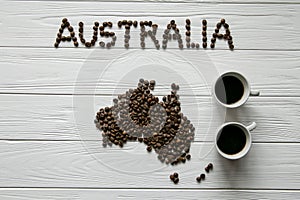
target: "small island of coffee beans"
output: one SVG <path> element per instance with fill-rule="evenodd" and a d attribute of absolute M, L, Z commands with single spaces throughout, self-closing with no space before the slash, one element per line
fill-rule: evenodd
<path fill-rule="evenodd" d="M 171 91 L 169 95 L 163 96 L 162 101 L 151 93 L 155 88 L 156 81 L 152 80 L 149 81 L 141 78 L 138 83 L 137 88 L 127 90 L 124 94 L 118 95 L 118 99 L 113 99 L 113 106 L 102 108 L 97 113 L 95 123 L 97 128 L 98 128 L 102 131 L 103 141 L 103 147 L 111 146 L 114 144 L 122 148 L 127 141 L 138 141 L 147 145 L 146 149 L 149 153 L 153 151 L 158 154 L 157 159 L 166 164 L 176 165 L 180 163 L 184 163 L 192 158 L 189 152 L 191 143 L 194 139 L 195 128 L 181 111 L 181 104 L 178 93 L 179 87 L 176 83 L 171 84 Z"/>
<path fill-rule="evenodd" d="M 178 184 L 179 182 L 179 176 L 177 172 L 174 172 L 174 173 L 170 175 L 170 180 L 173 181 L 174 184 Z"/>

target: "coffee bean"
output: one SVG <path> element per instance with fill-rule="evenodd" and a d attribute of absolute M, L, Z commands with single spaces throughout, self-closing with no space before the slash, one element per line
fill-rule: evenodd
<path fill-rule="evenodd" d="M 152 151 L 152 147 L 150 146 L 148 146 L 147 149 L 148 152 L 151 152 Z"/>
<path fill-rule="evenodd" d="M 188 25 L 192 24 L 191 23 L 190 19 L 186 19 L 186 24 Z"/>
<path fill-rule="evenodd" d="M 175 23 L 175 20 L 171 20 L 170 23 L 172 25 L 176 24 Z"/>
<path fill-rule="evenodd" d="M 213 33 L 212 37 L 213 35 L 213 38 L 217 38 L 217 33 Z"/>
<path fill-rule="evenodd" d="M 176 172 L 173 174 L 175 178 L 179 178 L 177 177 L 179 176 L 177 172 Z"/>
<path fill-rule="evenodd" d="M 72 26 L 69 26 L 68 29 L 71 33 L 73 30 L 74 30 Z"/>
<path fill-rule="evenodd" d="M 59 33 L 63 33 L 63 28 L 60 28 L 59 31 Z"/>
<path fill-rule="evenodd" d="M 225 29 L 228 29 L 229 27 L 230 26 L 226 23 L 223 24 L 223 25 Z"/>
<path fill-rule="evenodd" d="M 74 46 L 77 47 L 79 46 L 79 43 L 76 41 L 74 41 Z"/>
<path fill-rule="evenodd" d="M 232 44 L 228 46 L 230 47 L 229 48 L 232 50 L 234 49 L 234 45 Z"/>
<path fill-rule="evenodd" d="M 203 37 L 202 40 L 203 42 L 207 42 L 207 37 Z"/>
<path fill-rule="evenodd" d="M 91 43 L 89 42 L 87 42 L 86 41 L 85 46 L 89 48 L 90 46 L 91 48 Z"/>
<path fill-rule="evenodd" d="M 102 47 L 105 47 L 105 43 L 102 41 L 100 43 L 99 41 L 99 45 Z"/>
<path fill-rule="evenodd" d="M 217 23 L 216 27 L 219 29 L 220 29 L 222 24 L 221 23 Z"/>
<path fill-rule="evenodd" d="M 60 38 L 56 38 L 56 42 L 59 43 L 61 42 L 61 39 Z"/>
<path fill-rule="evenodd" d="M 207 48 L 207 43 L 205 42 L 203 42 L 202 46 L 204 47 L 202 48 Z"/>
<path fill-rule="evenodd" d="M 110 27 L 110 29 L 113 25 L 113 23 L 111 22 L 107 22 L 108 27 Z"/>
<path fill-rule="evenodd" d="M 205 167 L 205 170 L 208 174 L 209 172 L 209 167 Z"/>
<path fill-rule="evenodd" d="M 191 34 L 191 32 L 190 31 L 186 31 L 186 36 L 190 36 Z"/>
<path fill-rule="evenodd" d="M 65 42 L 67 39 L 66 35 L 65 37 L 64 35 L 61 39 L 61 41 Z"/>
<path fill-rule="evenodd" d="M 210 46 L 211 48 L 215 48 L 215 44 L 213 43 L 211 43 Z"/>
<path fill-rule="evenodd" d="M 190 25 L 186 25 L 186 30 L 190 31 L 191 29 Z"/>
<path fill-rule="evenodd" d="M 174 178 L 174 180 L 173 180 L 175 184 L 178 184 L 179 182 L 179 178 Z"/>
<path fill-rule="evenodd" d="M 99 27 L 100 23 L 99 25 L 99 22 L 95 21 L 97 22 L 94 22 L 94 25 L 97 27 Z"/>
<path fill-rule="evenodd" d="M 123 23 L 121 22 L 123 21 L 119 21 L 118 23 L 118 27 L 121 28 Z"/>
<path fill-rule="evenodd" d="M 225 24 L 225 19 L 221 19 L 221 24 Z"/>
<path fill-rule="evenodd" d="M 205 20 L 206 19 L 202 20 L 202 25 L 206 26 L 207 25 L 207 21 Z"/>
<path fill-rule="evenodd" d="M 63 18 L 62 21 L 62 23 L 64 23 L 68 22 L 68 19 L 67 18 Z"/>
<path fill-rule="evenodd" d="M 187 160 L 190 160 L 191 159 L 191 155 L 189 154 L 187 154 L 186 157 Z"/>
<path fill-rule="evenodd" d="M 201 174 L 200 176 L 201 180 L 205 180 L 205 174 Z"/>
<path fill-rule="evenodd" d="M 170 180 L 174 181 L 174 177 L 175 178 L 173 174 L 172 174 L 169 176 Z"/>
<path fill-rule="evenodd" d="M 213 43 L 217 42 L 216 41 L 216 38 L 212 38 L 211 41 Z"/>
<path fill-rule="evenodd" d="M 207 30 L 207 26 L 202 26 L 202 30 L 205 31 Z"/>
<path fill-rule="evenodd" d="M 201 177 L 196 177 L 196 180 L 199 184 L 201 181 Z"/>
<path fill-rule="evenodd" d="M 133 24 L 134 27 L 137 27 L 138 23 L 137 21 L 134 21 Z"/>
<path fill-rule="evenodd" d="M 207 34 L 206 31 L 202 31 L 202 36 L 206 37 Z"/>
<path fill-rule="evenodd" d="M 209 169 L 213 169 L 213 164 L 211 163 L 208 164 Z"/>
<path fill-rule="evenodd" d="M 83 22 L 79 22 L 78 26 L 79 24 L 79 27 L 83 27 L 84 25 L 84 23 Z"/>
<path fill-rule="evenodd" d="M 215 31 L 215 33 L 219 33 L 219 29 L 216 28 Z"/>
<path fill-rule="evenodd" d="M 55 42 L 54 47 L 57 48 L 58 48 L 59 44 L 60 43 Z"/>

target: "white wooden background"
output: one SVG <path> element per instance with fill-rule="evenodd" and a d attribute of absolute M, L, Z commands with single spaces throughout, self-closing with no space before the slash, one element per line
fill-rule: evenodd
<path fill-rule="evenodd" d="M 59 1 L 53 0 L 30 1 L 24 0 L 16 1 L 0 0 L 0 175 L 0 200 L 31 199 L 161 199 L 300 199 L 300 47 L 300 0 L 212 0 L 194 1 L 190 0 L 172 1 L 122 0 L 101 2 L 96 0 L 83 2 L 74 0 Z M 109 50 L 97 48 L 87 49 L 82 46 L 74 48 L 69 44 L 61 44 L 65 48 L 54 49 L 53 44 L 62 17 L 67 17 L 77 31 L 77 22 L 82 20 L 89 26 L 94 20 L 116 22 L 123 19 L 144 20 L 151 20 L 159 25 L 158 38 L 170 19 L 175 19 L 183 34 L 185 19 L 189 17 L 192 21 L 192 39 L 200 41 L 201 19 L 207 19 L 209 35 L 220 18 L 225 18 L 230 25 L 235 45 L 235 51 L 229 51 L 225 43 L 217 42 L 216 49 L 180 50 L 171 45 L 164 53 L 173 52 L 195 63 L 201 63 L 199 70 L 210 70 L 207 66 L 212 63 L 218 72 L 233 70 L 239 71 L 247 77 L 253 88 L 261 90 L 261 97 L 251 97 L 242 109 L 228 111 L 226 120 L 236 120 L 246 124 L 255 120 L 259 126 L 253 132 L 253 147 L 245 158 L 236 162 L 230 162 L 220 157 L 212 146 L 214 141 L 214 131 L 223 121 L 223 115 L 217 116 L 209 89 L 211 82 L 206 83 L 191 80 L 191 88 L 183 84 L 182 91 L 183 112 L 195 123 L 196 137 L 191 149 L 192 161 L 175 167 L 161 165 L 154 154 L 148 154 L 142 144 L 130 143 L 121 148 L 102 149 L 101 139 L 93 123 L 94 114 L 99 107 L 111 104 L 112 94 L 121 72 L 116 68 L 112 68 L 102 85 L 95 89 L 98 79 L 95 75 L 98 69 L 92 67 L 87 69 L 85 78 L 78 80 L 77 75 L 85 64 L 87 59 L 102 66 L 123 53 L 131 53 L 142 52 L 146 55 L 159 55 L 164 50 L 154 50 L 150 39 L 146 45 L 150 48 L 142 51 L 139 47 L 139 28 L 131 30 L 130 51 L 123 48 L 123 30 L 114 29 L 118 37 L 116 47 Z M 214 163 L 215 168 L 200 185 L 195 182 L 195 177 L 202 172 L 208 162 Z M 179 185 L 175 185 L 170 182 L 168 175 L 176 170 L 181 176 Z M 158 82 L 157 91 L 161 95 L 166 93 L 167 85 Z M 121 90 L 131 88 L 131 83 L 121 82 L 117 85 Z M 81 103 L 86 103 L 87 109 L 78 109 L 77 100 Z M 190 75 L 188 70 L 181 68 L 181 76 L 185 77 Z M 97 152 L 104 162 L 99 162 L 92 154 Z M 212 62 L 206 60 L 198 55 L 208 55 Z M 146 78 L 151 69 L 140 74 Z M 150 173 L 137 173 L 150 169 Z M 170 81 L 177 74 L 170 74 Z M 78 115 L 85 120 L 77 120 Z M 97 57 L 90 56 L 96 52 Z M 92 100 L 93 105 L 88 105 Z M 195 96 L 191 97 L 193 91 Z"/>

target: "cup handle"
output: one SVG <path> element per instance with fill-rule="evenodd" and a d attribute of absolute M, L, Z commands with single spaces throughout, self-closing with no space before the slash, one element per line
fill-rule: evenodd
<path fill-rule="evenodd" d="M 255 90 L 251 90 L 250 92 L 250 96 L 259 96 L 260 95 L 260 91 Z"/>
<path fill-rule="evenodd" d="M 247 131 L 251 131 L 256 128 L 257 124 L 254 122 L 253 122 L 249 125 L 245 127 L 249 130 Z"/>

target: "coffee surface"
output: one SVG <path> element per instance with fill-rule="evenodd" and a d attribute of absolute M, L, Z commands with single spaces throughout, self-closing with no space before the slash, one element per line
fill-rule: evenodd
<path fill-rule="evenodd" d="M 237 78 L 233 76 L 225 76 L 218 80 L 215 86 L 216 95 L 219 100 L 223 103 L 230 104 L 236 103 L 238 101 L 243 97 L 244 93 L 244 87 L 242 82 Z"/>
<path fill-rule="evenodd" d="M 227 154 L 232 155 L 240 152 L 244 147 L 246 143 L 246 136 L 242 129 L 234 125 L 228 125 L 223 128 L 217 141 L 218 148 L 223 152 Z"/>

